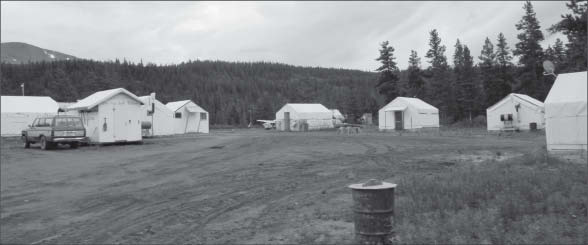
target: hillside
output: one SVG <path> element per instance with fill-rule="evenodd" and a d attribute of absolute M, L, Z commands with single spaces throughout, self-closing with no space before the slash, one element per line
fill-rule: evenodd
<path fill-rule="evenodd" d="M 357 118 L 364 112 L 375 112 L 384 102 L 382 97 L 374 89 L 377 78 L 376 73 L 339 69 L 301 67 L 282 64 L 258 62 L 252 63 L 239 63 L 216 61 L 193 61 L 176 65 L 160 66 L 128 63 L 124 61 L 105 62 L 78 59 L 66 61 L 42 62 L 18 65 L 14 64 L 1 64 L 1 95 L 17 95 L 21 94 L 20 83 L 25 82 L 25 95 L 41 95 L 50 96 L 61 103 L 75 101 L 100 90 L 123 87 L 140 96 L 155 92 L 158 99 L 163 102 L 191 99 L 200 105 L 210 113 L 211 123 L 216 124 L 247 125 L 249 121 L 249 109 L 254 119 L 273 119 L 277 110 L 287 102 L 310 103 L 321 103 L 330 108 L 336 108 Z"/>
<path fill-rule="evenodd" d="M 9 42 L 5 43 L 1 43 L 0 46 L 1 62 L 3 63 L 18 64 L 32 62 L 51 61 L 76 59 L 76 57 L 58 52 L 51 50 L 45 49 L 31 45 L 26 43 L 16 42 Z"/>

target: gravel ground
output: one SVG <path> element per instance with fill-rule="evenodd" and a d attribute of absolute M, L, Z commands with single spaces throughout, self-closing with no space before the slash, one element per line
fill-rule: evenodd
<path fill-rule="evenodd" d="M 158 243 L 351 243 L 353 236 L 350 184 L 378 178 L 393 182 L 410 174 L 428 172 L 433 174 L 466 165 L 489 163 L 522 155 L 546 144 L 543 135 L 505 136 L 488 135 L 476 136 L 397 135 L 368 132 L 358 135 L 338 135 L 333 131 L 290 133 L 251 129 L 247 130 L 213 130 L 209 135 L 188 135 L 146 139 L 142 145 L 89 146 L 71 150 L 66 146 L 50 151 L 41 151 L 37 145 L 25 150 L 17 138 L 2 138 L 1 153 L 0 225 L 1 243 L 79 243 L 96 244 L 133 243 L 137 244 Z"/>

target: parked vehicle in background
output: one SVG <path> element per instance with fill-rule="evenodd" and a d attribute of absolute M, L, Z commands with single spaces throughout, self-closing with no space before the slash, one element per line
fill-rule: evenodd
<path fill-rule="evenodd" d="M 59 144 L 68 144 L 72 148 L 77 148 L 80 143 L 87 142 L 86 131 L 83 125 L 81 118 L 77 116 L 67 116 L 59 115 L 61 116 L 40 117 L 36 118 L 31 125 L 29 125 L 27 129 L 23 130 L 21 136 L 25 148 L 29 148 L 32 143 L 40 143 L 41 149 L 45 150 L 53 148 Z"/>
<path fill-rule="evenodd" d="M 260 122 L 261 122 L 263 126 L 266 130 L 275 129 L 275 120 L 256 120 Z"/>

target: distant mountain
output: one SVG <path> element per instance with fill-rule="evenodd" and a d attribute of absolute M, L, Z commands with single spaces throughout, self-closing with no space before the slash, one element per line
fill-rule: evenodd
<path fill-rule="evenodd" d="M 45 49 L 31 45 L 26 43 L 16 42 L 9 42 L 5 43 L 0 43 L 0 54 L 2 63 L 18 64 L 32 62 L 48 61 L 65 60 L 76 59 L 76 57 L 51 50 Z"/>

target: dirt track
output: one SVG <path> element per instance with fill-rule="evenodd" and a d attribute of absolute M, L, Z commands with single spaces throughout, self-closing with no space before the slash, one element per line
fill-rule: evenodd
<path fill-rule="evenodd" d="M 235 132 L 214 130 L 210 135 L 193 135 L 178 137 L 147 139 L 143 145 L 88 147 L 42 151 L 36 145 L 31 149 L 23 149 L 18 141 L 3 138 L 1 160 L 1 192 L 0 243 L 228 243 L 349 243 L 353 237 L 350 191 L 345 186 L 372 178 L 381 178 L 392 182 L 412 173 L 448 171 L 454 166 L 520 155 L 544 144 L 542 136 L 511 138 L 488 136 L 478 137 L 400 136 L 384 134 L 370 134 L 347 136 L 337 135 L 333 132 L 287 133 L 259 130 L 239 130 Z"/>

